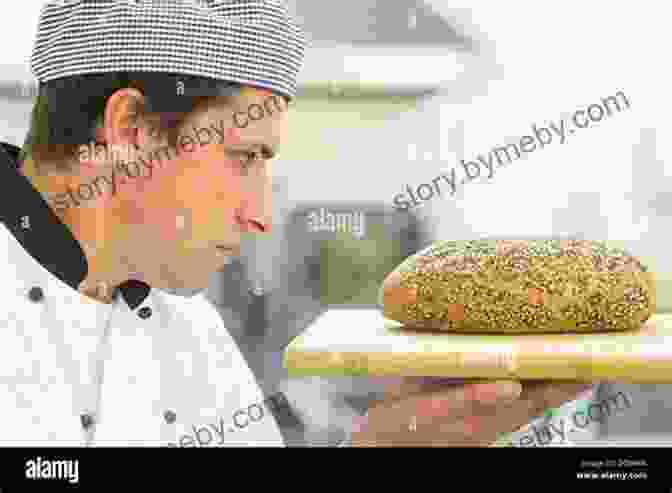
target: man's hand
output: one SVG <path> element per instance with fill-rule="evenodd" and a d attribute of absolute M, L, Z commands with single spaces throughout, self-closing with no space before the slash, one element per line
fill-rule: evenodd
<path fill-rule="evenodd" d="M 578 395 L 587 390 L 591 385 L 560 382 L 526 382 L 522 384 L 514 381 L 477 381 L 447 384 L 437 379 L 406 378 L 388 387 L 385 399 L 371 406 L 364 420 L 351 434 L 351 446 L 486 446 L 492 444 L 501 433 L 513 432 L 534 419 L 542 416 L 545 410 L 576 399 Z"/>

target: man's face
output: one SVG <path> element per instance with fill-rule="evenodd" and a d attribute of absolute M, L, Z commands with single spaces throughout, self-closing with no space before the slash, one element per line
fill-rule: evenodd
<path fill-rule="evenodd" d="M 222 268 L 229 257 L 238 255 L 242 233 L 269 232 L 271 225 L 271 172 L 268 152 L 276 153 L 285 137 L 287 124 L 287 106 L 283 98 L 264 91 L 246 89 L 227 105 L 214 105 L 191 115 L 181 127 L 176 150 L 162 147 L 150 157 L 145 156 L 140 179 L 126 179 L 126 191 L 118 212 L 123 218 L 124 229 L 133 248 L 126 251 L 127 260 L 136 270 L 139 278 L 158 288 L 200 289 L 207 286 L 210 274 Z"/>

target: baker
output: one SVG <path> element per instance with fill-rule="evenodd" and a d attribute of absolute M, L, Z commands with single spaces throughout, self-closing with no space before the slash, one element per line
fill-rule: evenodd
<path fill-rule="evenodd" d="M 270 163 L 286 136 L 288 111 L 273 111 L 241 128 L 231 123 L 234 115 L 275 96 L 285 106 L 295 97 L 297 75 L 303 61 L 305 37 L 280 1 L 169 1 L 85 0 L 45 2 L 40 17 L 30 67 L 40 86 L 24 148 L 0 143 L 0 251 L 5 256 L 0 309 L 0 445 L 123 446 L 283 446 L 283 440 L 273 415 L 253 406 L 266 401 L 253 375 L 214 307 L 200 294 L 187 298 L 170 294 L 174 288 L 199 289 L 207 287 L 209 276 L 239 252 L 241 234 L 270 232 Z M 385 399 L 373 403 L 343 445 L 487 445 L 499 434 L 514 430 L 549 408 L 573 399 L 582 386 L 566 384 L 523 386 L 516 382 L 461 383 L 408 379 L 391 381 Z M 114 193 L 105 192 L 65 208 L 55 208 L 46 198 L 81 188 L 102 175 L 109 180 L 119 164 L 93 156 L 87 162 L 77 150 L 89 145 L 131 149 L 124 159 L 144 159 L 169 145 L 177 151 L 146 175 L 116 182 Z M 197 128 L 206 128 L 227 121 L 224 140 L 184 151 L 183 136 Z M 243 409 L 251 419 L 237 427 L 233 417 Z"/>

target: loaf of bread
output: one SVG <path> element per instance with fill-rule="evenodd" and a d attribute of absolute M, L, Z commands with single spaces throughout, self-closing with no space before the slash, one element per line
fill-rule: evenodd
<path fill-rule="evenodd" d="M 460 241 L 438 241 L 407 258 L 384 279 L 379 292 L 379 300 L 384 316 L 403 324 L 406 328 L 465 333 L 591 333 L 637 329 L 652 315 L 655 309 L 655 294 L 653 276 L 639 260 L 624 250 L 610 245 L 606 242 L 574 239 L 543 239 L 521 240 L 480 239 Z"/>

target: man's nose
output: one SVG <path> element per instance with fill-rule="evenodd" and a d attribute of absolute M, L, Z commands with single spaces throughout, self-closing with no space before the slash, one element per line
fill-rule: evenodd
<path fill-rule="evenodd" d="M 255 233 L 259 233 L 270 232 L 271 228 L 271 224 L 270 221 L 265 220 L 262 218 L 253 217 L 242 221 L 242 232 Z"/>
<path fill-rule="evenodd" d="M 241 232 L 249 232 L 253 233 L 264 232 L 270 232 L 272 225 L 272 181 L 268 175 L 262 179 L 251 180 L 242 187 L 240 201 L 240 208 L 237 212 L 236 219 L 241 229 Z"/>

